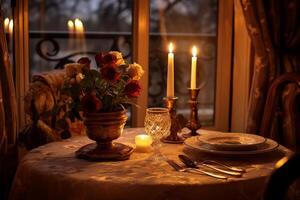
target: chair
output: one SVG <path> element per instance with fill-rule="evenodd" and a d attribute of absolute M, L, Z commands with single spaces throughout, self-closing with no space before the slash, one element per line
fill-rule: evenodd
<path fill-rule="evenodd" d="M 287 160 L 286 159 L 288 158 L 283 158 L 282 160 L 278 161 L 277 165 L 280 164 L 279 168 L 274 171 L 270 178 L 265 191 L 265 200 L 283 200 L 288 198 L 289 199 L 299 199 L 300 195 L 299 194 L 299 185 L 297 185 L 298 181 L 294 186 L 295 181 L 299 180 L 300 176 L 300 154 L 294 154 L 292 157 Z M 292 185 L 294 194 L 293 194 L 289 196 L 288 193 L 289 193 L 289 189 Z M 285 163 L 283 162 L 286 161 Z"/>
<path fill-rule="evenodd" d="M 80 120 L 73 123 L 68 119 L 63 118 L 64 113 L 58 109 L 57 105 L 60 104 L 63 98 L 60 94 L 60 90 L 66 78 L 65 70 L 53 70 L 51 71 L 34 75 L 28 91 L 27 91 L 24 99 L 25 103 L 24 105 L 26 114 L 30 116 L 31 122 L 21 131 L 20 136 L 20 142 L 25 145 L 26 149 L 29 150 L 39 146 L 50 142 L 68 138 L 72 135 L 78 135 L 83 134 L 83 124 Z"/>
<path fill-rule="evenodd" d="M 266 137 L 271 138 L 277 140 L 281 144 L 290 148 L 294 150 L 300 149 L 300 73 L 285 73 L 276 79 L 271 85 L 268 92 L 264 111 L 263 118 L 260 130 L 260 134 Z M 273 122 L 275 118 L 279 119 L 278 124 L 282 125 L 278 130 L 276 136 L 272 130 L 276 127 L 272 127 Z M 281 105 L 281 111 L 279 112 L 277 111 L 278 105 Z M 281 117 L 277 118 L 278 114 Z"/>

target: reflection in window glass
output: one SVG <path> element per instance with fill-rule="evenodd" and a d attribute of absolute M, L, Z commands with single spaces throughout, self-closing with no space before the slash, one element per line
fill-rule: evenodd
<path fill-rule="evenodd" d="M 121 51 L 128 62 L 131 62 L 132 47 L 132 0 L 79 0 L 75 1 L 67 0 L 29 0 L 29 44 L 30 50 L 29 54 L 30 72 L 30 78 L 34 74 L 55 69 L 63 68 L 64 64 L 77 61 L 80 57 L 87 56 L 92 60 L 91 66 L 96 66 L 94 60 L 94 56 L 97 52 L 114 50 Z M 131 125 L 130 121 L 126 124 Z"/>
<path fill-rule="evenodd" d="M 217 0 L 180 0 L 176 1 L 152 0 L 150 7 L 150 25 L 149 60 L 149 107 L 162 106 L 163 102 L 162 100 L 166 93 L 167 53 L 167 47 L 169 42 L 173 42 L 175 46 L 175 95 L 179 97 L 178 106 L 178 112 L 189 118 L 189 107 L 188 103 L 189 97 L 187 88 L 190 87 L 191 55 L 191 47 L 195 44 L 198 48 L 197 85 L 204 85 L 198 98 L 199 102 L 199 112 L 201 123 L 206 126 L 213 125 L 214 121 L 215 78 L 216 56 L 217 8 L 218 3 Z"/>
<path fill-rule="evenodd" d="M 55 68 L 61 68 L 65 63 L 74 61 L 83 56 L 88 56 L 93 57 L 96 52 L 101 51 L 118 50 L 123 52 L 127 59 L 131 59 L 132 1 L 130 0 L 124 1 L 112 0 L 108 1 L 102 0 L 81 0 L 77 1 L 61 0 L 29 0 L 29 17 L 30 75 L 41 72 L 51 70 Z"/>
<path fill-rule="evenodd" d="M 1 9 L 2 15 L 4 22 L 4 31 L 6 36 L 7 46 L 8 47 L 10 60 L 11 66 L 12 67 L 14 66 L 13 59 L 13 34 L 14 26 L 13 15 L 11 5 L 11 1 L 9 0 L 3 0 L 1 3 Z"/>

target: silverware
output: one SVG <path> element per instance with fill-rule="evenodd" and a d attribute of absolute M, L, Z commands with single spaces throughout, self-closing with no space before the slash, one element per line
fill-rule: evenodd
<path fill-rule="evenodd" d="M 241 168 L 234 167 L 226 165 L 226 164 L 211 160 L 207 160 L 200 162 L 198 162 L 185 155 L 188 158 L 193 162 L 196 164 L 194 165 L 199 165 L 209 163 L 213 163 L 217 165 L 221 166 L 232 171 L 240 172 L 242 173 L 246 172 L 246 170 Z"/>
<path fill-rule="evenodd" d="M 234 171 L 230 171 L 223 169 L 218 168 L 212 165 L 207 164 L 203 163 L 200 163 L 202 164 L 197 163 L 188 157 L 189 156 L 184 155 L 180 155 L 178 156 L 180 159 L 187 167 L 199 169 L 199 165 L 207 167 L 216 171 L 219 172 L 233 176 L 237 177 L 241 177 L 242 175 L 242 173 Z"/>
<path fill-rule="evenodd" d="M 189 172 L 203 174 L 216 178 L 225 180 L 228 178 L 225 176 L 220 175 L 205 171 L 201 169 L 191 168 L 186 168 L 182 167 L 175 162 L 176 161 L 170 160 L 166 160 L 169 165 L 173 167 L 176 171 L 183 172 Z"/>
<path fill-rule="evenodd" d="M 234 171 L 243 173 L 247 171 L 244 169 L 231 166 L 226 165 L 226 164 L 211 160 L 205 160 L 205 161 L 197 163 L 199 164 L 202 163 L 213 163 L 228 169 Z"/>

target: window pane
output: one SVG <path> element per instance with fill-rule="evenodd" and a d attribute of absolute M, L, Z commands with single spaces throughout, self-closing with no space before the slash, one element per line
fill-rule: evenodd
<path fill-rule="evenodd" d="M 215 87 L 216 49 L 217 15 L 217 10 L 218 4 L 217 0 L 184 0 L 174 1 L 152 0 L 150 7 L 150 26 L 149 67 L 150 71 L 149 76 L 149 106 L 162 106 L 163 102 L 162 100 L 166 93 L 167 61 L 167 47 L 169 42 L 173 42 L 175 47 L 175 95 L 179 97 L 177 107 L 179 113 L 184 114 L 188 119 L 190 110 L 188 103 L 189 97 L 187 88 L 190 87 L 191 55 L 191 49 L 194 44 L 198 47 L 197 86 L 203 85 L 198 98 L 199 102 L 199 113 L 201 122 L 203 126 L 213 125 L 214 121 Z"/>
<path fill-rule="evenodd" d="M 108 1 L 102 0 L 81 0 L 77 1 L 59 0 L 29 0 L 29 18 L 30 72 L 30 76 L 35 73 L 51 70 L 55 68 L 61 68 L 65 62 L 75 61 L 82 56 L 88 56 L 93 57 L 96 52 L 100 51 L 121 50 L 129 61 L 131 57 L 132 13 L 132 0 L 123 1 L 113 0 Z"/>
<path fill-rule="evenodd" d="M 96 66 L 94 60 L 94 56 L 97 52 L 114 50 L 121 51 L 128 62 L 131 62 L 132 48 L 132 12 L 133 0 L 79 0 L 75 1 L 65 0 L 29 0 L 29 44 L 30 50 L 29 54 L 30 72 L 30 77 L 34 74 L 59 68 L 63 68 L 64 64 L 77 61 L 81 56 L 89 56 L 92 61 L 92 66 Z"/>

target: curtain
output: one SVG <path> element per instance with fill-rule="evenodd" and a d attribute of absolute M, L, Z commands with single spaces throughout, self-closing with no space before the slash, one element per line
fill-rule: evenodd
<path fill-rule="evenodd" d="M 2 13 L 0 10 L 0 93 L 1 91 L 0 98 L 0 150 L 0 199 L 6 199 L 9 193 L 10 187 L 17 165 L 18 160 L 17 137 L 17 106 L 13 78 L 9 59 L 9 55 L 4 31 L 4 27 Z"/>
<path fill-rule="evenodd" d="M 287 72 L 300 72 L 300 0 L 240 0 L 242 6 L 247 28 L 255 51 L 253 76 L 250 94 L 247 127 L 247 132 L 254 133 L 259 133 L 268 89 L 270 85 L 278 76 Z M 275 135 L 279 124 L 284 124 L 285 129 L 291 128 L 288 122 L 278 123 L 281 120 L 275 119 L 272 124 L 271 135 Z M 288 86 L 284 92 L 284 97 L 282 97 L 283 105 L 286 98 L 286 96 L 295 92 L 296 87 L 292 86 Z"/>

